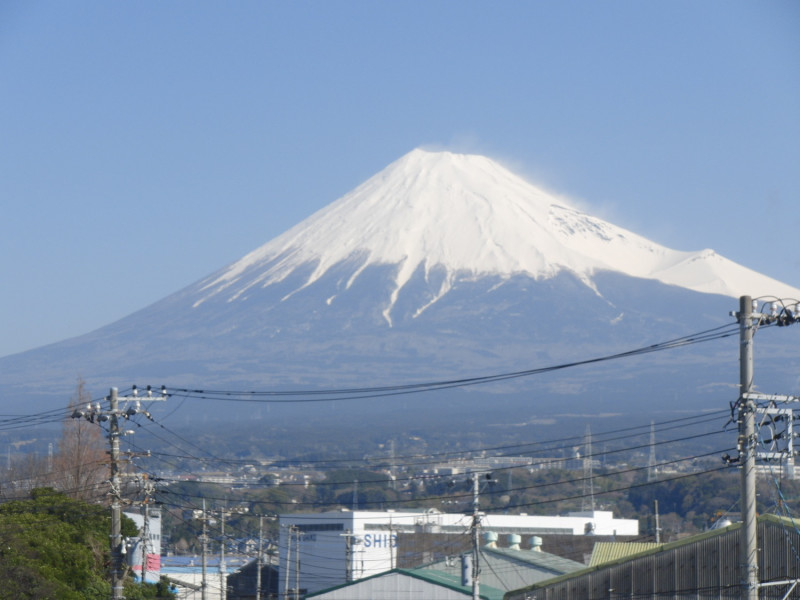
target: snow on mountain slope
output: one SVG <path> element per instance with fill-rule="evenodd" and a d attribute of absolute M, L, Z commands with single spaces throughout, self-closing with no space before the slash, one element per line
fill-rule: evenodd
<path fill-rule="evenodd" d="M 728 295 L 800 297 L 800 291 L 734 263 L 709 250 L 686 252 L 671 250 L 624 229 L 584 213 L 555 198 L 484 156 L 416 150 L 402 157 L 346 195 L 202 283 L 196 307 L 219 293 L 230 302 L 245 297 L 251 288 L 281 282 L 301 266 L 314 265 L 303 287 L 313 284 L 335 265 L 350 261 L 356 265 L 343 287 L 348 289 L 368 265 L 395 265 L 394 289 L 386 300 L 385 317 L 391 324 L 391 310 L 401 290 L 421 266 L 426 276 L 436 267 L 447 273 L 430 305 L 449 291 L 456 279 L 491 275 L 507 277 L 524 273 L 536 279 L 547 279 L 568 270 L 594 290 L 593 277 L 599 271 L 613 271 L 636 277 L 655 280 L 701 292 Z"/>

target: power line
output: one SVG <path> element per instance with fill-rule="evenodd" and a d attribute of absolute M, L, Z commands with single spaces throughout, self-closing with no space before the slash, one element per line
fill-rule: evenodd
<path fill-rule="evenodd" d="M 544 367 L 491 375 L 422 383 L 374 387 L 329 389 L 317 390 L 310 389 L 302 390 L 241 391 L 229 390 L 207 390 L 174 387 L 169 389 L 170 395 L 189 398 L 237 402 L 285 403 L 325 402 L 360 399 L 370 399 L 478 385 L 537 375 L 575 367 L 632 357 L 665 350 L 734 336 L 738 331 L 735 325 L 727 324 L 715 328 L 632 350 L 614 354 Z"/>
<path fill-rule="evenodd" d="M 459 493 L 457 494 L 431 495 L 424 498 L 416 498 L 389 500 L 382 500 L 379 504 L 386 506 L 396 506 L 421 504 L 425 505 L 431 502 L 456 501 L 471 498 L 471 493 Z M 619 491 L 624 491 L 648 485 L 655 485 L 689 476 L 714 472 L 730 469 L 728 464 L 723 467 L 671 477 L 665 477 L 654 481 L 602 491 L 603 494 Z M 505 492 L 522 492 L 584 481 L 583 477 L 569 479 L 529 485 L 503 490 Z M 656 466 L 666 466 L 716 456 L 725 451 L 730 451 L 732 448 L 720 448 L 704 454 L 696 455 L 660 462 Z M 271 500 L 269 504 L 278 505 L 284 505 L 295 508 L 302 507 L 323 508 L 332 505 L 328 502 L 304 502 L 292 500 L 282 501 Z M 629 468 L 595 476 L 595 480 L 639 472 L 648 469 L 648 465 Z M 233 500 L 229 497 L 218 497 L 206 495 L 192 495 L 184 492 L 177 495 L 189 498 L 203 498 L 223 502 L 229 502 Z M 556 502 L 583 498 L 583 494 L 551 499 L 541 503 Z M 508 505 L 503 508 L 507 509 L 535 505 L 535 503 L 518 505 Z M 440 481 L 446 478 L 438 476 L 425 478 L 433 481 Z M 167 478 L 162 478 L 163 481 L 178 483 L 182 480 Z M 158 492 L 167 495 L 172 494 L 171 490 L 165 489 Z"/>
<path fill-rule="evenodd" d="M 533 456 L 560 450 L 564 444 L 573 445 L 580 442 L 578 435 L 535 442 L 497 446 L 483 446 L 454 451 L 435 452 L 423 455 L 419 454 L 400 456 L 396 456 L 395 460 L 414 467 L 431 464 L 437 464 L 444 460 L 462 458 L 466 459 L 477 453 L 481 453 L 516 450 L 512 455 L 507 452 L 495 454 L 496 457 L 527 455 Z M 363 456 L 358 458 L 347 458 L 318 460 L 296 459 L 280 459 L 281 465 L 293 464 L 318 468 L 341 468 L 356 465 L 365 467 L 380 468 L 387 465 L 386 461 L 365 460 Z M 718 421 L 719 417 L 727 414 L 726 409 L 657 423 L 659 433 L 675 429 L 685 429 L 689 426 Z M 189 453 L 182 455 L 176 455 L 158 451 L 151 453 L 155 456 L 163 456 L 207 463 L 217 463 L 235 466 L 252 463 L 253 459 L 231 459 L 210 455 L 207 450 L 175 434 L 173 435 L 210 456 L 202 457 Z M 645 427 L 644 425 L 617 429 L 599 433 L 594 436 L 600 442 L 627 440 L 638 435 L 633 433 Z M 693 438 L 684 437 L 677 439 L 657 441 L 656 445 L 663 445 Z M 150 432 L 153 436 L 179 449 L 175 443 Z M 724 432 L 717 432 L 698 434 L 697 438 Z M 155 423 L 169 433 L 174 433 L 157 422 Z M 638 449 L 645 445 L 627 449 Z M 619 450 L 605 453 L 610 454 Z"/>

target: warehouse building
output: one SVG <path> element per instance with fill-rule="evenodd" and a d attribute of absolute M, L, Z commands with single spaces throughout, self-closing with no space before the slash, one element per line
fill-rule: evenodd
<path fill-rule="evenodd" d="M 741 522 L 675 542 L 648 548 L 635 554 L 614 559 L 612 551 L 607 553 L 607 560 L 597 557 L 592 561 L 596 566 L 518 589 L 505 595 L 505 600 L 614 600 L 626 598 L 660 598 L 738 600 L 742 597 L 742 572 L 739 546 L 741 538 Z M 758 577 L 760 582 L 759 599 L 800 599 L 800 522 L 771 515 L 759 516 L 757 528 L 759 555 Z"/>

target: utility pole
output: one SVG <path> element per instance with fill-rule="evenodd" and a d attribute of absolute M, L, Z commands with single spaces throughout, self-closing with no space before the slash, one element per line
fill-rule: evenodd
<path fill-rule="evenodd" d="M 346 529 L 344 534 L 341 535 L 345 538 L 345 581 L 349 583 L 353 581 L 354 577 L 353 558 L 353 548 L 354 534 L 348 529 Z"/>
<path fill-rule="evenodd" d="M 295 600 L 300 600 L 300 529 L 295 527 L 295 544 L 296 542 L 295 551 L 295 583 L 294 596 Z"/>
<path fill-rule="evenodd" d="M 148 525 L 149 523 L 149 510 L 146 501 L 143 508 L 143 527 L 141 545 L 141 582 L 146 583 L 146 575 L 148 566 L 147 564 L 149 537 Z"/>
<path fill-rule="evenodd" d="M 118 413 L 119 406 L 118 389 L 114 387 L 109 390 L 109 430 L 110 452 L 111 496 L 111 533 L 110 537 L 112 600 L 123 600 L 122 565 L 121 506 L 121 485 L 119 469 L 120 447 L 119 439 L 120 435 Z"/>
<path fill-rule="evenodd" d="M 294 525 L 289 525 L 287 533 L 287 550 L 284 568 L 285 573 L 284 576 L 284 600 L 289 600 L 289 589 L 290 571 L 291 559 L 292 539 L 292 535 L 294 531 Z"/>
<path fill-rule="evenodd" d="M 73 418 L 84 418 L 93 423 L 109 422 L 110 490 L 111 506 L 110 556 L 111 560 L 110 575 L 112 594 L 112 600 L 124 600 L 123 589 L 123 570 L 122 561 L 124 553 L 121 531 L 121 503 L 120 437 L 133 431 L 120 431 L 120 417 L 127 419 L 141 413 L 152 419 L 149 413 L 141 408 L 140 400 L 151 401 L 164 401 L 167 397 L 166 389 L 162 386 L 160 396 L 154 396 L 150 386 L 147 386 L 147 396 L 140 398 L 135 385 L 131 396 L 120 397 L 116 387 L 112 387 L 107 398 L 109 405 L 108 411 L 104 411 L 99 402 L 95 404 L 88 403 L 84 409 L 76 408 L 71 416 Z M 120 400 L 130 405 L 123 411 L 119 408 Z"/>
<path fill-rule="evenodd" d="M 219 572 L 220 576 L 221 600 L 227 600 L 227 590 L 225 554 L 225 523 L 226 513 L 223 509 L 221 513 L 221 530 L 220 553 L 220 557 Z"/>
<path fill-rule="evenodd" d="M 269 543 L 267 547 L 268 565 L 269 567 L 267 573 L 267 584 L 266 586 L 267 590 L 266 599 L 270 600 L 272 596 L 271 595 L 272 568 L 273 562 L 272 556 L 270 553 Z M 275 596 L 277 599 L 277 591 Z"/>
<path fill-rule="evenodd" d="M 255 600 L 261 600 L 261 573 L 263 562 L 262 554 L 263 526 L 263 516 L 259 516 L 259 527 L 258 550 L 256 566 L 257 570 L 256 575 L 256 587 Z"/>
<path fill-rule="evenodd" d="M 355 546 L 363 543 L 363 539 L 359 537 L 349 529 L 345 529 L 345 532 L 338 535 L 344 538 L 345 546 L 345 582 L 351 582 L 363 576 L 364 570 L 364 560 L 362 555 L 359 565 L 356 561 Z M 392 556 L 393 549 L 390 542 L 388 548 L 390 552 L 390 557 Z M 298 554 L 299 552 L 299 542 L 298 544 Z"/>
<path fill-rule="evenodd" d="M 473 487 L 472 543 L 473 549 L 472 578 L 472 596 L 473 600 L 480 600 L 480 591 L 479 576 L 480 572 L 479 563 L 479 543 L 481 514 L 479 508 L 479 487 L 480 483 L 478 474 L 474 473 L 472 477 Z"/>
<path fill-rule="evenodd" d="M 143 520 L 143 526 L 140 546 L 141 550 L 140 564 L 141 568 L 141 584 L 146 583 L 147 578 L 149 550 L 153 550 L 153 545 L 150 539 L 149 525 L 150 517 L 150 505 L 155 488 L 152 482 L 148 478 L 144 473 L 142 481 L 142 489 L 144 498 L 142 502 Z"/>
<path fill-rule="evenodd" d="M 739 428 L 738 443 L 741 466 L 741 500 L 742 524 L 740 546 L 741 561 L 743 572 L 743 600 L 758 600 L 758 574 L 756 517 L 755 428 L 755 402 L 747 397 L 753 386 L 753 342 L 754 318 L 760 317 L 757 312 L 754 316 L 752 298 L 743 295 L 740 299 L 740 308 L 737 316 L 740 328 L 740 392 L 738 422 Z"/>
<path fill-rule="evenodd" d="M 660 537 L 661 531 L 659 519 L 659 507 L 658 500 L 654 500 L 654 505 L 655 527 L 655 541 L 658 545 L 661 541 Z"/>
<path fill-rule="evenodd" d="M 202 546 L 201 569 L 202 573 L 201 578 L 201 600 L 207 600 L 207 553 L 208 549 L 207 520 L 206 503 L 204 498 L 203 500 L 202 517 L 202 527 L 201 542 Z"/>
<path fill-rule="evenodd" d="M 390 478 L 392 490 L 396 490 L 396 467 L 395 463 L 396 459 L 395 444 L 395 439 L 390 439 Z"/>
<path fill-rule="evenodd" d="M 741 470 L 741 500 L 742 523 L 740 545 L 740 556 L 742 572 L 742 600 L 758 600 L 759 581 L 758 564 L 756 499 L 756 461 L 758 440 L 755 426 L 756 400 L 779 400 L 785 402 L 798 400 L 787 396 L 767 396 L 763 394 L 754 393 L 753 340 L 754 332 L 760 324 L 776 324 L 783 327 L 800 321 L 800 302 L 793 301 L 794 309 L 792 310 L 782 302 L 772 302 L 769 315 L 757 311 L 757 303 L 749 296 L 741 296 L 739 306 L 739 311 L 731 314 L 737 318 L 740 329 L 740 394 L 738 400 L 738 433 L 737 448 L 740 456 L 734 460 L 739 462 Z M 723 459 L 733 463 L 726 455 Z"/>
<path fill-rule="evenodd" d="M 652 483 L 656 478 L 656 465 L 655 442 L 655 433 L 654 422 L 651 420 L 650 431 L 650 442 L 648 467 L 647 476 L 647 481 Z"/>
<path fill-rule="evenodd" d="M 389 529 L 389 540 L 390 562 L 390 570 L 394 570 L 395 564 L 395 556 L 397 548 L 395 541 L 392 519 L 390 514 Z"/>
<path fill-rule="evenodd" d="M 584 439 L 583 479 L 582 511 L 591 510 L 593 513 L 595 509 L 595 503 L 593 481 L 593 460 L 592 439 L 590 425 L 587 423 Z M 589 498 L 588 504 L 587 497 Z"/>

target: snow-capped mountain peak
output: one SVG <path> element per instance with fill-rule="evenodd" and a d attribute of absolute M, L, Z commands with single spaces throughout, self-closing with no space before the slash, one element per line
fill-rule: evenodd
<path fill-rule="evenodd" d="M 392 265 L 395 270 L 393 289 L 386 301 L 384 316 L 391 324 L 391 311 L 400 291 L 421 267 L 426 277 L 434 267 L 446 273 L 430 305 L 446 294 L 457 279 L 491 275 L 506 278 L 523 273 L 535 279 L 548 279 L 563 271 L 571 272 L 591 288 L 597 271 L 614 271 L 702 292 L 736 296 L 747 294 L 800 295 L 799 291 L 724 259 L 712 251 L 686 252 L 671 250 L 624 229 L 585 213 L 550 195 L 485 156 L 415 150 L 396 161 L 347 194 L 202 283 L 196 306 L 221 293 L 231 302 L 245 296 L 251 288 L 279 283 L 302 266 L 314 265 L 302 288 L 313 284 L 335 266 L 349 261 L 355 266 L 343 285 L 346 290 L 369 265 Z"/>
<path fill-rule="evenodd" d="M 671 250 L 559 200 L 485 157 L 415 150 L 290 230 L 227 267 L 116 322 L 80 337 L 2 359 L 0 371 L 7 398 L 46 397 L 61 404 L 74 388 L 76 374 L 89 374 L 88 383 L 101 389 L 110 383 L 148 380 L 191 389 L 346 389 L 411 382 L 461 380 L 484 374 L 516 372 L 624 351 L 731 322 L 727 317 L 740 295 L 799 298 L 800 291 L 744 268 L 709 250 L 688 253 Z M 535 387 L 541 405 L 560 411 L 565 400 L 577 415 L 607 401 L 614 411 L 640 412 L 645 395 L 649 406 L 717 406 L 719 385 L 735 389 L 735 340 L 722 349 L 686 348 L 689 354 L 661 355 L 650 365 L 608 364 L 534 382 L 499 381 L 489 392 L 458 393 L 458 405 L 443 403 L 432 413 L 434 402 L 420 399 L 419 411 L 366 398 L 323 412 L 326 420 L 335 413 L 351 424 L 362 423 L 365 414 L 381 414 L 381 424 L 403 414 L 398 423 L 429 421 L 469 430 L 479 421 L 453 421 L 467 414 L 502 414 L 513 424 L 531 408 L 530 388 Z M 778 355 L 787 360 L 763 370 L 772 390 L 797 388 L 796 338 L 780 336 Z M 306 404 L 290 402 L 276 411 L 299 422 L 324 411 L 303 411 Z M 243 420 L 252 420 L 252 410 L 239 413 Z"/>

